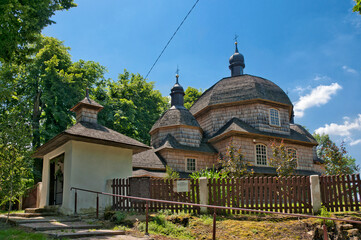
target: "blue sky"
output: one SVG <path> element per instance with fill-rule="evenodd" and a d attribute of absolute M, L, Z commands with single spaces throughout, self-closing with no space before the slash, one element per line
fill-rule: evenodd
<path fill-rule="evenodd" d="M 349 153 L 361 164 L 361 15 L 352 12 L 353 1 L 349 0 L 307 0 L 299 1 L 261 0 L 257 1 L 233 0 L 222 1 L 216 0 L 200 0 L 198 4 L 171 43 L 148 78 L 163 95 L 168 95 L 175 80 L 175 72 L 178 64 L 180 69 L 180 82 L 184 88 L 190 86 L 203 89 L 207 89 L 222 78 L 230 75 L 228 60 L 234 51 L 234 34 L 239 35 L 238 44 L 240 52 L 244 55 L 246 64 L 245 73 L 263 77 L 275 82 L 287 93 L 295 106 L 296 114 L 295 122 L 304 125 L 312 132 L 328 133 L 337 144 L 344 140 Z M 192 6 L 196 0 L 140 0 L 136 1 L 112 0 L 97 1 L 93 0 L 75 0 L 79 7 L 63 12 L 59 12 L 52 18 L 57 23 L 44 29 L 43 34 L 63 40 L 70 48 L 74 62 L 80 59 L 96 61 L 108 68 L 107 77 L 114 79 L 125 70 L 145 76 L 153 63 L 181 21 Z"/>

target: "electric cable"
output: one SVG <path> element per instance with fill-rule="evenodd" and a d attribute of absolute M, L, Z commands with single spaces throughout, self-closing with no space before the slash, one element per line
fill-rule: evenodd
<path fill-rule="evenodd" d="M 152 66 L 146 75 L 145 78 L 147 78 L 150 73 L 162 55 L 174 37 L 177 33 L 178 31 L 185 21 L 197 4 L 198 4 L 199 0 L 196 0 L 196 1 L 192 7 L 182 21 L 167 43 L 156 60 L 153 64 Z"/>

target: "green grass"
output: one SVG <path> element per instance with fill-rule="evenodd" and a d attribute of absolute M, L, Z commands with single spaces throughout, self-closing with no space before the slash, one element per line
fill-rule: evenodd
<path fill-rule="evenodd" d="M 24 210 L 12 210 L 14 211 L 10 211 L 10 215 L 12 213 L 24 213 Z M 0 214 L 6 214 L 9 212 L 7 210 L 0 210 Z"/>
<path fill-rule="evenodd" d="M 152 221 L 149 222 L 149 233 L 154 234 L 161 234 L 161 235 L 173 237 L 179 239 L 194 239 L 194 237 L 188 229 L 188 228 L 184 227 L 184 226 L 167 221 L 167 215 L 163 213 L 159 213 L 154 217 Z M 139 224 L 138 229 L 143 232 L 145 231 L 145 223 L 143 222 Z M 172 215 L 176 215 L 178 214 L 174 214 Z"/>
<path fill-rule="evenodd" d="M 47 240 L 50 239 L 45 236 L 45 235 L 37 233 L 29 233 L 21 230 L 10 228 L 11 229 L 1 230 L 0 231 L 0 240 L 42 240 Z"/>

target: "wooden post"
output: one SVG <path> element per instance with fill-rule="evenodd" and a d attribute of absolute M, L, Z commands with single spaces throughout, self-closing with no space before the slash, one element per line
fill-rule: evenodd
<path fill-rule="evenodd" d="M 149 201 L 146 201 L 146 224 L 145 235 L 149 235 L 148 230 L 148 226 L 149 218 L 148 214 L 149 208 Z"/>

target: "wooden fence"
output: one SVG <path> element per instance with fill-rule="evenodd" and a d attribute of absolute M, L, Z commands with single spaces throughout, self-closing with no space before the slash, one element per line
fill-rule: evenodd
<path fill-rule="evenodd" d="M 284 178 L 278 177 L 249 177 L 233 179 L 208 179 L 209 195 L 209 204 L 214 205 L 245 208 L 277 212 L 300 213 L 312 213 L 312 209 L 310 193 L 310 182 L 309 177 L 301 176 Z M 235 211 L 227 210 L 218 210 L 224 214 L 235 213 Z"/>
<path fill-rule="evenodd" d="M 323 176 L 320 176 L 320 184 L 322 204 L 326 207 L 328 211 L 334 212 L 345 211 L 360 211 L 361 202 L 361 182 L 359 174 L 354 174 L 352 175 Z"/>
<path fill-rule="evenodd" d="M 184 179 L 168 179 L 150 178 L 150 198 L 164 200 L 183 202 L 194 203 L 199 203 L 199 184 L 198 180 L 186 179 L 190 181 L 190 192 L 178 192 L 172 191 L 176 180 L 186 180 Z M 145 211 L 145 201 L 136 201 L 129 199 L 123 199 L 120 197 L 113 197 L 113 207 L 115 210 L 130 211 Z M 166 209 L 175 212 L 183 211 L 188 212 L 192 212 L 199 213 L 199 207 L 192 206 L 152 202 L 149 205 L 149 211 L 157 211 Z M 113 194 L 125 195 L 129 195 L 130 189 L 129 179 L 113 179 L 112 190 L 113 188 Z"/>
<path fill-rule="evenodd" d="M 297 213 L 312 213 L 313 209 L 311 201 L 311 189 L 309 176 L 295 176 L 291 177 L 251 177 L 219 179 L 208 179 L 207 191 L 202 191 L 201 194 L 208 194 L 208 204 L 212 205 L 245 208 L 276 212 Z M 331 212 L 350 211 L 361 211 L 361 182 L 359 173 L 352 175 L 328 176 L 320 176 L 321 203 Z M 200 193 L 199 180 L 186 179 L 190 181 L 190 192 L 177 192 L 173 190 L 176 181 L 181 179 L 171 180 L 155 178 L 150 178 L 150 189 L 148 197 L 157 199 L 193 203 L 200 203 Z M 145 211 L 145 202 L 141 202 L 128 199 L 122 199 L 118 197 L 113 197 L 113 208 L 117 210 L 132 211 Z M 173 212 L 185 211 L 198 213 L 200 211 L 199 207 L 192 207 L 184 205 L 176 205 L 164 203 L 150 203 L 149 208 L 150 211 L 158 211 L 163 209 L 167 209 Z M 128 195 L 130 192 L 129 179 L 113 179 L 113 194 Z M 218 213 L 225 214 L 241 213 L 239 211 L 231 210 L 218 210 Z"/>

